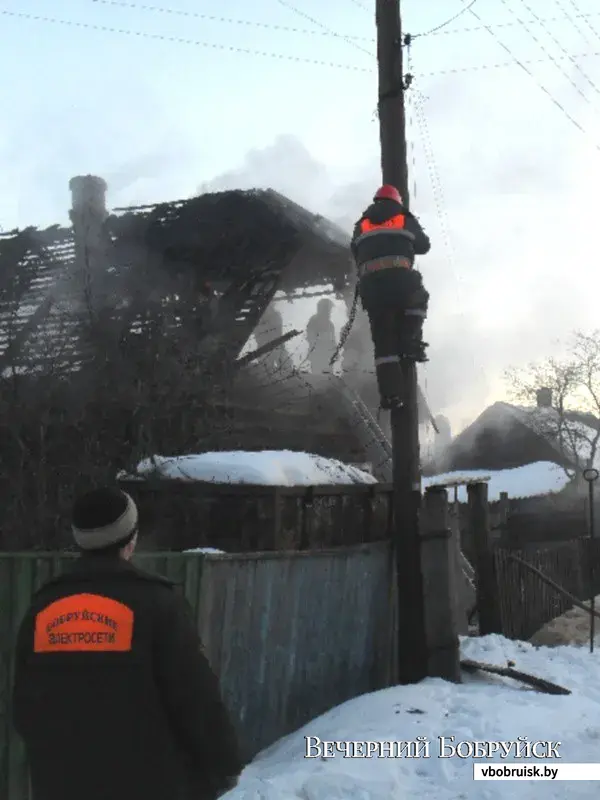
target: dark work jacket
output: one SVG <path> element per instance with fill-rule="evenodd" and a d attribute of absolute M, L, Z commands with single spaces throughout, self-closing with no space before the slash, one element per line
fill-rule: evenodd
<path fill-rule="evenodd" d="M 400 204 L 392 200 L 382 199 L 369 206 L 355 225 L 351 246 L 352 252 L 359 269 L 366 262 L 388 256 L 396 256 L 408 259 L 411 269 L 395 268 L 366 272 L 359 280 L 359 289 L 363 307 L 370 313 L 380 310 L 403 309 L 410 307 L 422 307 L 427 304 L 428 295 L 423 287 L 421 274 L 412 268 L 415 255 L 424 255 L 430 250 L 430 241 L 416 218 Z M 362 233 L 361 224 L 367 218 L 374 224 L 381 224 L 400 214 L 405 215 L 404 229 L 377 229 L 366 234 Z"/>
<path fill-rule="evenodd" d="M 406 257 L 412 262 L 416 255 L 425 255 L 430 249 L 430 241 L 417 219 L 402 205 L 390 199 L 383 199 L 374 202 L 366 209 L 356 224 L 354 229 L 351 246 L 353 255 L 357 264 L 362 264 L 368 261 L 387 256 L 395 256 Z M 388 221 L 398 215 L 404 215 L 405 221 L 403 230 L 385 229 L 380 229 L 364 234 L 361 229 L 362 220 L 368 220 L 374 224 L 381 224 Z"/>
<path fill-rule="evenodd" d="M 144 572 L 117 557 L 82 556 L 71 571 L 45 585 L 36 595 L 20 627 L 17 644 L 15 681 L 13 692 L 13 722 L 27 749 L 34 800 L 202 800 L 220 795 L 242 770 L 236 738 L 220 696 L 218 682 L 204 654 L 189 607 L 170 582 Z M 65 647 L 86 648 L 75 652 Z"/>

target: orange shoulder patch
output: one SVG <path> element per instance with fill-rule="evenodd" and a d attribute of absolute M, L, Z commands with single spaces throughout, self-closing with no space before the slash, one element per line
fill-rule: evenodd
<path fill-rule="evenodd" d="M 370 232 L 375 230 L 396 229 L 404 229 L 406 219 L 404 214 L 398 214 L 382 223 L 374 223 L 368 218 L 363 219 L 361 223 L 361 231 L 364 233 Z"/>
<path fill-rule="evenodd" d="M 113 599 L 94 594 L 76 594 L 57 600 L 38 613 L 35 618 L 34 641 L 34 653 L 78 652 L 126 652 L 131 650 L 134 624 L 134 614 L 131 608 Z"/>

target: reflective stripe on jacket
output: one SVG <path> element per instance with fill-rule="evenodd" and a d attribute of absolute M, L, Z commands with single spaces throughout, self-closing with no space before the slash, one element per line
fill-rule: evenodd
<path fill-rule="evenodd" d="M 397 256 L 385 256 L 380 258 L 371 260 L 358 265 L 357 264 L 359 277 L 363 277 L 365 274 L 388 269 L 395 268 L 412 269 L 413 263 L 411 259 L 407 257 Z"/>

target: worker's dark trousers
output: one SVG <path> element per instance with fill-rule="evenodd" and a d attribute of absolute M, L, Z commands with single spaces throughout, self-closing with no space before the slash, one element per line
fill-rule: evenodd
<path fill-rule="evenodd" d="M 401 399 L 403 394 L 401 360 L 406 359 L 417 362 L 426 361 L 424 344 L 422 340 L 423 323 L 427 315 L 429 295 L 423 286 L 420 274 L 411 270 L 390 268 L 363 274 L 360 285 L 360 292 L 364 307 L 369 317 L 374 350 L 376 372 L 382 408 L 388 408 Z M 379 263 L 386 261 L 382 258 Z"/>
<path fill-rule="evenodd" d="M 427 315 L 427 308 L 418 308 L 414 307 L 406 309 L 380 309 L 368 311 L 374 350 L 375 362 L 393 356 L 399 358 L 408 358 L 420 362 L 425 360 L 422 338 L 423 323 Z"/>
<path fill-rule="evenodd" d="M 369 317 L 374 348 L 374 355 L 377 380 L 382 408 L 390 408 L 393 404 L 401 401 L 403 394 L 401 360 L 424 361 L 424 349 L 421 338 L 423 323 L 426 313 L 425 309 L 409 309 L 403 310 L 369 311 Z"/>
<path fill-rule="evenodd" d="M 415 362 L 423 362 L 427 360 L 425 354 L 425 345 L 422 340 L 423 325 L 427 314 L 427 302 L 419 304 L 413 303 L 410 308 L 400 309 L 382 308 L 368 311 L 374 350 L 374 358 L 378 385 L 382 408 L 388 408 L 401 401 L 403 394 L 401 362 L 405 358 Z"/>

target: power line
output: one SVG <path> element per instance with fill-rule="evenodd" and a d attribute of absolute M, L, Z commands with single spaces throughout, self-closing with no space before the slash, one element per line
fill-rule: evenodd
<path fill-rule="evenodd" d="M 438 167 L 435 160 L 432 141 L 425 113 L 423 100 L 422 96 L 414 96 L 415 117 L 421 136 L 426 163 L 435 204 L 437 209 L 438 217 L 443 238 L 451 268 L 455 269 L 456 262 L 449 229 L 446 207 L 445 196 Z"/>
<path fill-rule="evenodd" d="M 535 76 L 523 61 L 519 60 L 494 32 L 490 27 L 486 25 L 478 14 L 471 8 L 469 13 L 475 17 L 478 21 L 489 33 L 494 39 L 511 57 L 518 66 L 532 78 L 538 86 L 551 101 L 580 132 L 587 136 L 587 132 L 583 127 L 564 107 L 552 94 Z M 593 142 L 595 148 L 600 152 L 600 147 L 597 143 Z"/>
<path fill-rule="evenodd" d="M 0 9 L 0 16 L 4 16 L 49 24 L 64 26 L 157 41 L 164 41 L 172 44 L 194 46 L 225 52 L 268 58 L 343 70 L 355 73 L 373 74 L 374 68 L 359 67 L 351 64 L 324 61 L 303 57 L 231 46 L 197 40 L 100 25 Z M 417 73 L 415 77 L 422 78 L 482 72 L 507 68 L 515 66 L 516 61 L 512 54 L 510 60 L 496 63 L 450 68 L 428 72 Z M 519 66 L 547 63 L 547 57 L 520 61 Z M 573 54 L 577 58 L 600 57 L 600 51 Z M 557 61 L 565 58 L 556 56 Z"/>
<path fill-rule="evenodd" d="M 568 58 L 575 68 L 588 82 L 596 93 L 596 94 L 600 95 L 600 90 L 595 83 L 579 65 L 575 59 L 567 51 L 562 44 L 559 39 L 557 39 L 544 23 L 535 13 L 530 7 L 525 0 L 520 0 L 525 9 L 534 16 L 540 25 L 564 55 Z"/>
<path fill-rule="evenodd" d="M 591 102 L 572 78 L 561 66 L 556 60 L 554 55 L 550 52 L 535 34 L 531 31 L 506 0 L 499 0 L 505 7 L 515 18 L 521 25 L 526 34 L 539 46 L 541 50 L 549 56 L 551 60 L 557 68 L 586 103 Z M 527 8 L 524 0 L 522 0 L 523 5 Z"/>
<path fill-rule="evenodd" d="M 409 107 L 414 114 L 416 123 L 421 139 L 427 169 L 441 231 L 449 262 L 451 268 L 456 272 L 456 260 L 449 229 L 444 192 L 439 170 L 436 163 L 432 140 L 425 112 L 424 96 L 411 86 L 411 90 L 406 94 L 411 101 Z M 407 66 L 409 73 L 412 72 L 411 48 L 407 46 Z M 413 153 L 413 164 L 415 159 Z"/>
<path fill-rule="evenodd" d="M 440 31 L 459 18 L 466 12 L 470 10 L 475 4 L 478 0 L 472 0 L 468 6 L 464 6 L 459 12 L 452 17 L 441 24 L 433 28 L 428 31 L 416 34 L 411 37 L 414 39 L 418 37 L 428 36 L 436 33 Z"/>
<path fill-rule="evenodd" d="M 435 157 L 432 139 L 425 111 L 425 97 L 413 84 L 407 94 L 409 113 L 413 113 L 421 140 L 426 165 L 443 241 L 445 248 L 449 266 L 460 282 L 456 265 L 456 258 L 451 235 L 444 190 L 439 169 Z M 406 47 L 407 55 L 407 68 L 410 75 L 412 72 L 412 54 L 410 45 Z M 416 159 L 413 145 L 412 156 L 414 169 Z M 416 197 L 416 175 L 413 175 L 414 181 L 414 192 Z M 458 287 L 455 283 L 455 290 L 457 294 L 457 302 L 461 302 L 458 296 Z"/>
<path fill-rule="evenodd" d="M 165 7 L 121 0 L 91 0 L 91 2 L 104 5 L 185 17 L 221 23 L 261 28 L 312 36 L 334 37 L 374 43 L 376 37 L 358 36 L 351 34 L 342 34 L 326 29 L 315 30 L 245 19 L 187 11 Z M 470 26 L 445 30 L 445 27 L 463 13 L 462 9 L 459 14 L 441 25 L 425 33 L 414 34 L 412 38 L 422 37 L 428 35 L 451 35 L 485 30 L 484 26 Z M 554 0 L 564 16 L 543 18 L 538 17 L 534 20 L 526 20 L 527 25 L 535 21 L 547 23 L 552 22 L 563 22 L 565 17 L 571 21 L 566 11 L 560 7 L 558 0 Z M 588 17 L 600 16 L 600 12 L 574 14 L 575 18 L 582 19 L 595 34 Z M 493 23 L 489 27 L 496 29 L 515 27 L 518 23 L 514 22 Z M 355 0 L 350 0 L 365 10 L 370 10 Z M 306 14 L 297 9 L 296 13 L 307 18 Z M 316 21 L 312 24 L 321 24 Z M 469 9 L 465 6 L 464 11 Z M 573 0 L 568 0 L 573 4 Z"/>
<path fill-rule="evenodd" d="M 441 25 L 426 34 L 415 34 L 413 37 L 428 35 L 453 35 L 459 33 L 467 33 L 486 30 L 486 25 L 468 26 L 446 30 L 445 25 Z M 487 26 L 493 29 L 499 29 L 515 27 L 519 24 L 515 22 L 504 22 L 500 23 L 494 23 Z M 589 13 L 579 13 L 574 16 L 589 23 L 589 18 L 593 17 L 600 16 L 600 12 L 591 12 Z M 544 22 L 564 22 L 564 16 L 555 16 L 553 17 L 542 18 Z M 526 22 L 531 24 L 534 20 L 528 20 Z M 567 13 L 561 8 L 563 15 Z M 465 6 L 465 11 L 470 9 Z"/>
<path fill-rule="evenodd" d="M 347 64 L 311 59 L 303 57 L 220 44 L 185 38 L 138 31 L 50 17 L 0 9 L 0 15 L 40 22 L 103 32 L 178 44 L 190 45 L 214 50 L 269 58 L 299 63 L 342 69 L 354 72 L 370 73 L 374 70 Z"/>
<path fill-rule="evenodd" d="M 366 54 L 373 58 L 375 54 L 358 44 L 350 38 L 343 34 L 339 34 L 311 16 L 285 0 L 275 0 L 278 4 L 310 22 L 333 37 L 341 39 L 355 48 Z"/>
<path fill-rule="evenodd" d="M 132 2 L 125 2 L 121 0 L 90 0 L 94 3 L 109 6 L 168 15 L 185 17 L 214 22 L 244 26 L 312 36 L 329 37 L 342 35 L 327 31 L 293 27 L 256 21 L 174 9 L 158 6 Z M 344 38 L 374 43 L 374 37 L 361 37 L 348 34 Z"/>
<path fill-rule="evenodd" d="M 576 13 L 576 16 L 581 17 L 584 23 L 596 37 L 600 40 L 600 34 L 597 30 L 592 24 L 589 18 L 590 15 L 584 15 L 580 14 L 580 9 L 575 0 L 568 0 Z"/>
<path fill-rule="evenodd" d="M 357 7 L 362 9 L 366 11 L 371 11 L 359 0 L 350 0 L 351 3 Z"/>
<path fill-rule="evenodd" d="M 592 25 L 587 15 L 582 15 L 575 0 L 569 0 L 569 1 L 575 12 L 575 18 L 581 18 L 584 23 L 596 38 L 600 39 L 600 35 Z M 561 7 L 560 3 L 556 2 L 557 5 L 569 20 L 576 30 L 581 34 L 584 39 L 589 42 L 588 38 L 578 25 L 565 9 Z"/>
<path fill-rule="evenodd" d="M 446 75 L 460 74 L 486 71 L 524 65 L 533 65 L 542 64 L 555 60 L 559 61 L 564 60 L 564 56 L 553 58 L 523 59 L 519 61 L 511 54 L 511 60 L 492 64 L 473 65 L 466 67 L 459 67 L 425 73 L 416 73 L 414 77 L 434 77 Z M 596 57 L 600 56 L 600 51 L 597 52 L 573 54 L 575 58 Z"/>

